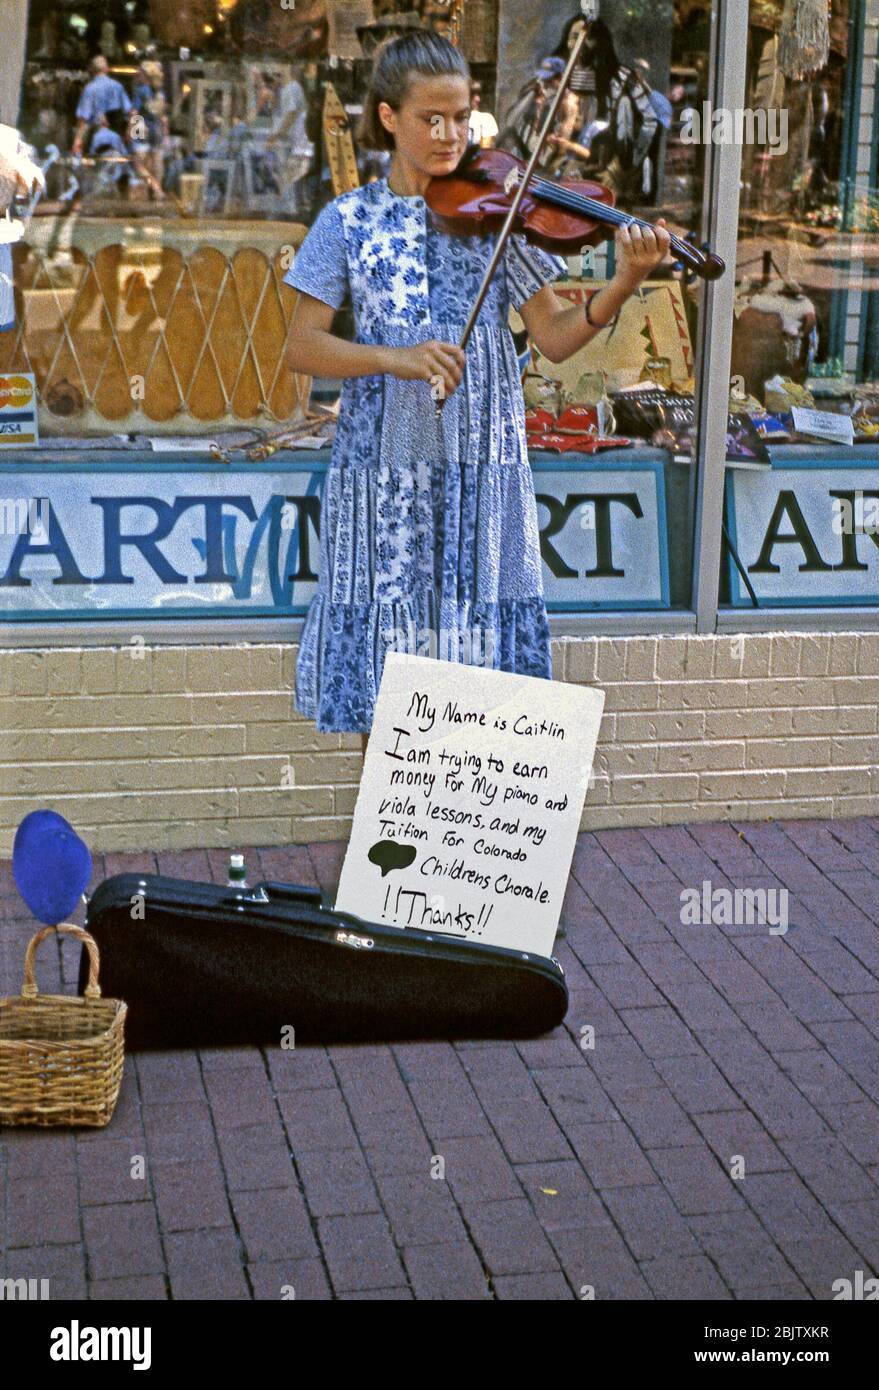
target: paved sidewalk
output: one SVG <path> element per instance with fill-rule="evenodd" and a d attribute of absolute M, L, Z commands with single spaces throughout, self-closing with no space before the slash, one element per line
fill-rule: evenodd
<path fill-rule="evenodd" d="M 295 1298 L 571 1299 L 591 1287 L 597 1299 L 829 1299 L 834 1280 L 879 1274 L 879 819 L 628 829 L 580 835 L 566 902 L 567 937 L 557 948 L 572 994 L 565 1028 L 528 1044 L 432 1044 L 166 1053 L 129 1057 L 118 1111 L 105 1131 L 2 1131 L 0 1153 L 5 1277 L 50 1279 L 52 1298 L 222 1299 Z M 790 927 L 783 936 L 760 926 L 681 925 L 680 893 L 706 881 L 716 888 L 788 888 Z M 248 874 L 335 886 L 345 848 L 339 844 L 248 851 Z M 95 881 L 127 868 L 224 881 L 228 855 L 210 852 L 96 856 Z M 32 932 L 5 862 L 0 880 L 0 994 L 18 993 L 25 945 Z M 78 948 L 47 943 L 39 977 L 45 990 L 74 984 Z M 145 1177 L 131 1176 L 135 1156 L 145 1159 Z"/>

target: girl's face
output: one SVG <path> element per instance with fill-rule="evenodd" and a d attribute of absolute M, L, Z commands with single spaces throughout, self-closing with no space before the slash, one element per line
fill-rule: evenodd
<path fill-rule="evenodd" d="M 379 103 L 378 113 L 384 127 L 395 135 L 396 155 L 420 173 L 434 177 L 451 172 L 457 165 L 466 149 L 468 138 L 468 124 L 471 111 L 468 80 L 464 76 L 448 75 L 427 77 L 419 75 L 412 78 L 400 107 L 397 112 L 385 102 Z"/>

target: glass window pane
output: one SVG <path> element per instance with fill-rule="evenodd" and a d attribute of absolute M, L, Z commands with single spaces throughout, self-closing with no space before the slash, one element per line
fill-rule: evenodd
<path fill-rule="evenodd" d="M 879 345 L 876 280 L 879 263 L 879 222 L 874 111 L 876 75 L 877 6 L 834 0 L 822 26 L 809 38 L 804 25 L 785 20 L 785 8 L 768 0 L 751 0 L 736 303 L 732 359 L 731 407 L 747 417 L 766 443 L 771 463 L 727 470 L 727 529 L 739 563 L 726 548 L 719 587 L 722 606 L 752 607 L 746 576 L 761 606 L 847 605 L 879 602 L 879 448 Z M 824 5 L 811 7 L 821 21 Z"/>

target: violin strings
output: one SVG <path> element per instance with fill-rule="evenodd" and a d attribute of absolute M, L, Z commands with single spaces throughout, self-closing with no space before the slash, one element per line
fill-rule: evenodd
<path fill-rule="evenodd" d="M 616 225 L 635 225 L 653 230 L 650 223 L 622 212 L 618 209 L 587 196 L 574 193 L 544 179 L 532 178 L 531 185 L 537 192 L 542 192 L 551 200 L 574 211 L 582 211 L 591 212 L 601 220 Z M 670 233 L 671 246 L 687 255 L 694 254 L 694 248 Z"/>

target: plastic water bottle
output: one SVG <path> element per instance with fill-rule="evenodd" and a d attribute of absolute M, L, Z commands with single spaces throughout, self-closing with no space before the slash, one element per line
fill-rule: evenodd
<path fill-rule="evenodd" d="M 243 853 L 232 853 L 230 857 L 227 886 L 231 888 L 247 888 L 246 869 Z"/>

